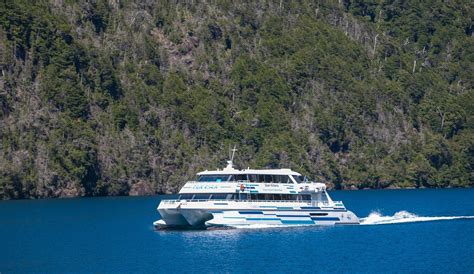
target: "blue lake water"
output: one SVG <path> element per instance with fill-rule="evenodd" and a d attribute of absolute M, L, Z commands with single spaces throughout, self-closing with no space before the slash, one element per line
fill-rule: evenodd
<path fill-rule="evenodd" d="M 343 200 L 347 208 L 362 218 L 375 211 L 384 216 L 391 216 L 403 210 L 416 215 L 404 220 L 411 222 L 404 223 L 326 227 L 306 227 L 188 231 L 153 231 L 152 222 L 160 218 L 155 208 L 163 196 L 147 197 L 122 197 L 40 200 L 0 201 L 0 273 L 28 273 L 32 272 L 51 273 L 82 272 L 108 273 L 127 272 L 152 272 L 169 273 L 192 272 L 203 273 L 214 272 L 279 272 L 296 273 L 319 272 L 453 272 L 472 273 L 474 269 L 474 219 L 436 220 L 436 217 L 474 216 L 474 189 L 426 189 L 412 190 L 332 191 L 331 196 L 336 200 Z M 425 222 L 413 222 L 418 220 L 434 220 Z"/>

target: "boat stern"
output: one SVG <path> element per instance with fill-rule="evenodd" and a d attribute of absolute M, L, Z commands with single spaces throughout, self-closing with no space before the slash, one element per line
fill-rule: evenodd
<path fill-rule="evenodd" d="M 339 222 L 336 223 L 338 224 L 360 224 L 360 221 L 358 217 L 351 211 L 346 211 L 341 217 Z"/>

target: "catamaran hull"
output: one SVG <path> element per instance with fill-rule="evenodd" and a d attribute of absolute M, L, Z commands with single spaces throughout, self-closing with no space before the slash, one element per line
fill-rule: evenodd
<path fill-rule="evenodd" d="M 182 215 L 191 226 L 195 227 L 202 226 L 204 225 L 206 221 L 211 220 L 213 217 L 209 210 L 205 209 L 181 209 L 181 213 Z"/>
<path fill-rule="evenodd" d="M 158 209 L 162 219 L 153 223 L 157 229 L 164 228 L 184 227 L 219 226 L 275 225 L 295 226 L 302 225 L 319 225 L 321 226 L 334 225 L 359 224 L 359 220 L 355 214 L 343 208 L 336 209 L 332 208 L 323 209 L 309 205 L 296 205 L 278 203 L 276 206 L 259 206 L 254 203 L 236 202 L 230 202 L 224 207 L 221 202 L 218 206 L 211 202 L 203 204 L 203 202 L 194 203 L 192 202 L 161 203 Z"/>
<path fill-rule="evenodd" d="M 167 203 L 159 206 L 158 210 L 162 218 L 159 220 L 154 222 L 154 227 L 158 229 L 173 228 L 198 227 L 204 226 L 205 222 L 212 219 L 212 215 L 208 209 L 190 208 L 183 208 L 182 203 Z"/>
<path fill-rule="evenodd" d="M 181 212 L 179 208 L 167 208 L 165 209 L 158 209 L 159 212 L 162 218 L 162 219 L 159 220 L 154 222 L 153 224 L 156 229 L 173 228 L 186 227 L 191 226 L 187 221 L 185 217 L 181 214 Z"/>

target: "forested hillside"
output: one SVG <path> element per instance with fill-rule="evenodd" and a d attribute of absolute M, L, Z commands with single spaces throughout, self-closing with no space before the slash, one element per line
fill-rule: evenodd
<path fill-rule="evenodd" d="M 6 0 L 0 3 L 0 199 L 166 193 L 175 191 L 198 171 L 223 167 L 231 145 L 237 145 L 236 165 L 241 168 L 289 167 L 336 188 L 433 187 L 474 186 L 474 7 L 469 0 L 435 1 L 405 1 L 401 0 L 249 1 L 216 0 L 198 1 L 131 1 L 127 0 L 89 1 L 62 0 L 40 1 Z"/>

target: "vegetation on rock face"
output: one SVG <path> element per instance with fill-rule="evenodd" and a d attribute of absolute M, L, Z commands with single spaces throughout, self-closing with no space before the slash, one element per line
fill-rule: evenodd
<path fill-rule="evenodd" d="M 474 50 L 473 29 L 474 11 L 471 1 L 396 1 L 392 0 L 292 1 L 199 1 L 8 1 L 0 2 L 0 195 L 2 199 L 159 193 L 175 191 L 199 170 L 221 167 L 228 156 L 229 145 L 237 144 L 239 151 L 234 162 L 241 167 L 289 167 L 338 188 L 474 186 Z"/>

